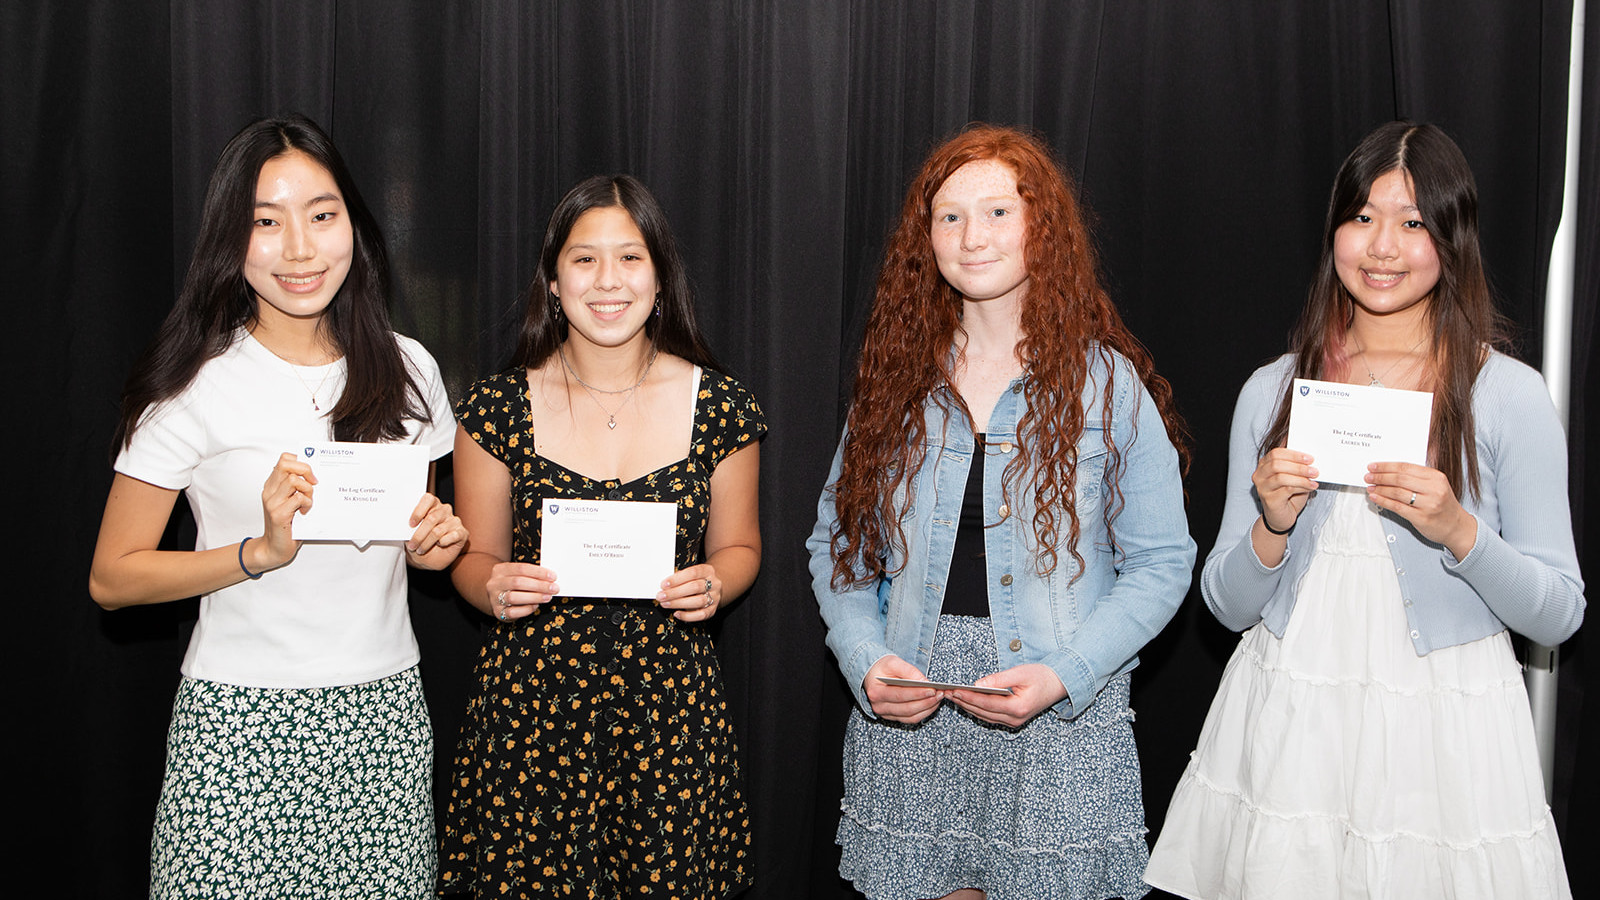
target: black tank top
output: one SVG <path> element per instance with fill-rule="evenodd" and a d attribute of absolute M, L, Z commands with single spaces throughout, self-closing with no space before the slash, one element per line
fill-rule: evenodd
<path fill-rule="evenodd" d="M 975 437 L 976 448 L 966 481 L 954 548 L 941 611 L 943 614 L 982 617 L 990 616 L 987 592 L 987 573 L 984 537 L 983 478 L 986 436 L 978 433 Z"/>

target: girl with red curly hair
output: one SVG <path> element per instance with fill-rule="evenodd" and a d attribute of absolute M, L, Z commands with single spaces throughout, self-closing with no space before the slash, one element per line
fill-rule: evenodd
<path fill-rule="evenodd" d="M 913 180 L 879 276 L 848 421 L 808 545 L 814 587 L 833 651 L 857 701 L 846 736 L 841 873 L 870 898 L 1141 897 L 1146 844 L 1128 690 L 1137 652 L 1169 621 L 1187 591 L 1195 549 L 1186 526 L 1181 479 L 1186 460 L 1170 387 L 1124 324 L 1098 280 L 1095 253 L 1072 187 L 1042 142 L 1014 129 L 976 125 L 936 149 Z"/>

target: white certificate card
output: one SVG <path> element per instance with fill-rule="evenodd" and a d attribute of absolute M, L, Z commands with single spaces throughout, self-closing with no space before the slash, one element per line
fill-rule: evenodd
<path fill-rule="evenodd" d="M 315 480 L 312 510 L 298 515 L 292 527 L 293 537 L 299 540 L 352 541 L 363 546 L 370 541 L 406 541 L 414 534 L 409 518 L 426 491 L 430 449 L 421 445 L 331 442 L 306 445 L 302 450 L 302 459 L 310 464 Z"/>
<path fill-rule="evenodd" d="M 562 596 L 653 599 L 660 590 L 660 583 L 674 571 L 675 533 L 677 505 L 667 502 L 597 501 L 542 497 L 541 564 L 554 571 Z"/>
<path fill-rule="evenodd" d="M 1319 482 L 1364 486 L 1369 462 L 1407 462 L 1426 465 L 1433 394 L 1429 393 L 1296 378 L 1293 384 L 1287 448 L 1312 455 Z"/>

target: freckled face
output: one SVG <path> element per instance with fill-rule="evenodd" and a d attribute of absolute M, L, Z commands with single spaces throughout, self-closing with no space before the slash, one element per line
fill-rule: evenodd
<path fill-rule="evenodd" d="M 980 302 L 999 300 L 1020 301 L 1026 289 L 1028 274 L 1024 253 L 1026 236 L 1025 203 L 1018 192 L 1015 172 L 999 160 L 980 160 L 964 164 L 943 183 L 933 198 L 930 236 L 940 273 L 967 301 Z"/>
<path fill-rule="evenodd" d="M 344 282 L 353 257 L 353 234 L 344 202 L 331 174 L 305 154 L 293 151 L 266 161 L 259 174 L 256 188 L 255 217 L 243 269 L 244 277 L 257 296 L 257 318 L 319 319 Z"/>
<path fill-rule="evenodd" d="M 1334 240 L 1334 260 L 1338 278 L 1354 299 L 1359 311 L 1375 316 L 1388 316 L 1409 310 L 1424 311 L 1440 276 L 1440 264 L 1435 245 L 1418 208 L 1410 181 L 1401 170 L 1393 170 L 1375 179 L 1363 210 L 1336 230 Z"/>
<path fill-rule="evenodd" d="M 644 326 L 653 311 L 659 283 L 644 237 L 628 212 L 623 207 L 602 207 L 589 210 L 578 218 L 560 252 L 551 291 L 557 297 L 570 324 L 569 338 L 578 338 L 603 346 L 619 346 L 637 338 L 643 339 Z"/>

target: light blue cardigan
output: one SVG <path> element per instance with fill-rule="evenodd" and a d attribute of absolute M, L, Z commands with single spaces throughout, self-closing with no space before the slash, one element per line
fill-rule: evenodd
<path fill-rule="evenodd" d="M 1476 542 L 1465 558 L 1458 561 L 1448 549 L 1423 538 L 1399 516 L 1383 512 L 1383 523 L 1400 586 L 1413 645 L 1418 655 L 1485 637 L 1508 627 L 1542 644 L 1557 645 L 1579 628 L 1586 603 L 1571 530 L 1565 437 L 1540 376 L 1527 365 L 1493 352 L 1478 375 L 1472 398 L 1481 484 L 1479 498 L 1467 491 L 1462 506 L 1479 520 Z M 1251 479 L 1259 458 L 1260 443 L 1293 376 L 1294 356 L 1286 355 L 1257 370 L 1241 389 L 1232 424 L 1226 502 L 1218 539 L 1204 566 L 1200 585 L 1208 607 L 1224 625 L 1238 632 L 1264 620 L 1269 630 L 1282 637 L 1321 528 L 1333 503 L 1331 492 L 1313 494 L 1289 538 L 1285 559 L 1271 569 L 1260 562 L 1251 545 L 1251 530 L 1260 510 Z"/>

